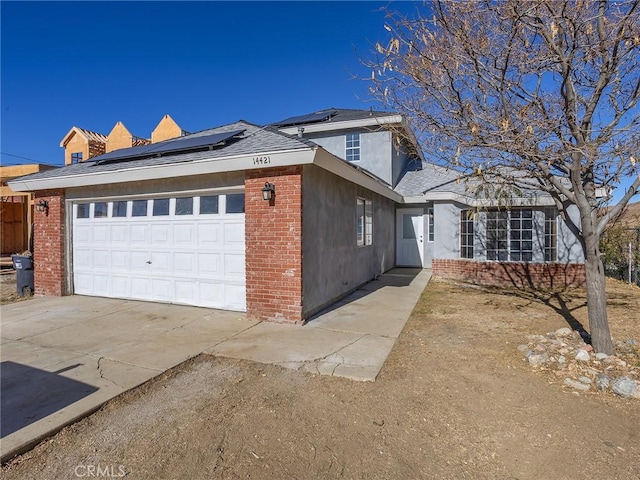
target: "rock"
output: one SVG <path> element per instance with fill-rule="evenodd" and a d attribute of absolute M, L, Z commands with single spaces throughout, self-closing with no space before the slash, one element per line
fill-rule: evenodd
<path fill-rule="evenodd" d="M 527 351 L 529 348 L 529 346 L 525 344 L 522 344 L 517 347 L 517 349 L 520 351 Z"/>
<path fill-rule="evenodd" d="M 593 347 L 591 345 L 587 344 L 586 344 L 581 348 L 584 350 L 588 352 L 589 352 L 593 351 Z"/>
<path fill-rule="evenodd" d="M 583 361 L 587 362 L 590 360 L 590 356 L 588 352 L 587 351 L 583 349 L 579 349 L 576 354 L 575 359 L 579 361 Z"/>
<path fill-rule="evenodd" d="M 584 384 L 588 384 L 588 385 L 592 383 L 592 380 L 589 378 L 585 376 L 582 376 L 578 378 L 579 381 Z"/>
<path fill-rule="evenodd" d="M 618 395 L 627 398 L 633 397 L 638 388 L 637 384 L 634 380 L 627 376 L 623 376 L 617 378 L 611 382 L 611 387 L 614 392 Z"/>
<path fill-rule="evenodd" d="M 530 365 L 535 366 L 539 366 L 545 364 L 549 359 L 549 355 L 545 352 L 537 353 L 530 350 L 526 356 L 528 361 Z"/>
<path fill-rule="evenodd" d="M 546 337 L 542 335 L 534 334 L 530 335 L 526 335 L 526 338 L 533 342 L 537 342 L 543 340 L 545 340 Z"/>
<path fill-rule="evenodd" d="M 577 390 L 586 391 L 590 390 L 590 386 L 575 380 L 571 378 L 565 378 L 564 383 L 568 386 Z"/>
<path fill-rule="evenodd" d="M 607 354 L 602 352 L 599 352 L 595 354 L 596 359 L 601 360 L 608 358 L 608 356 Z"/>
<path fill-rule="evenodd" d="M 555 335 L 558 336 L 566 336 L 571 335 L 572 331 L 571 329 L 567 327 L 563 327 L 555 331 Z"/>
<path fill-rule="evenodd" d="M 561 354 L 558 358 L 558 363 L 561 364 L 567 363 L 566 362 L 566 358 L 562 355 Z"/>
<path fill-rule="evenodd" d="M 611 377 L 610 376 L 603 373 L 601 373 L 596 376 L 596 386 L 598 390 L 605 390 L 609 388 L 610 386 L 611 381 Z"/>
<path fill-rule="evenodd" d="M 628 338 L 625 343 L 628 345 L 633 346 L 638 346 L 640 345 L 638 341 L 634 338 Z"/>

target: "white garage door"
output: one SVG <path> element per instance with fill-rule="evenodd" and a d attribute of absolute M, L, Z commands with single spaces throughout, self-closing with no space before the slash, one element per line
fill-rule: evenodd
<path fill-rule="evenodd" d="M 226 194 L 108 201 L 78 202 L 73 205 L 73 270 L 74 292 L 78 294 L 176 303 L 240 311 L 246 310 L 245 271 L 244 194 Z"/>

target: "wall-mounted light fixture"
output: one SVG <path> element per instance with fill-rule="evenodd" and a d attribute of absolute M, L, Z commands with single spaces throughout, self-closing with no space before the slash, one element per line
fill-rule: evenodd
<path fill-rule="evenodd" d="M 49 206 L 48 202 L 45 200 L 40 200 L 35 206 L 36 211 L 39 212 L 46 213 L 48 212 Z"/>
<path fill-rule="evenodd" d="M 271 183 L 267 182 L 263 188 L 262 189 L 263 199 L 266 201 L 270 201 L 275 195 L 275 185 Z"/>

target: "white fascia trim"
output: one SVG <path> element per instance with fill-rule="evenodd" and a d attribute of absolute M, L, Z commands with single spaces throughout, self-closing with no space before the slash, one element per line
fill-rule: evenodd
<path fill-rule="evenodd" d="M 358 170 L 354 167 L 343 160 L 333 155 L 322 148 L 318 148 L 314 164 L 321 168 L 349 181 L 368 189 L 398 203 L 402 202 L 403 197 L 389 187 L 375 180 L 366 174 Z"/>
<path fill-rule="evenodd" d="M 253 154 L 198 160 L 151 166 L 143 166 L 112 171 L 107 171 L 29 180 L 19 180 L 8 182 L 13 190 L 26 192 L 49 189 L 72 188 L 77 187 L 150 180 L 207 174 L 249 170 L 274 167 L 307 164 L 313 163 L 316 152 L 316 146 L 308 148 L 270 152 L 257 152 Z M 268 158 L 269 163 L 262 163 Z"/>
<path fill-rule="evenodd" d="M 373 117 L 363 119 L 346 121 L 329 121 L 319 124 L 300 125 L 296 126 L 281 128 L 278 130 L 284 133 L 292 135 L 296 135 L 299 128 L 304 129 L 304 133 L 311 133 L 327 131 L 333 131 L 375 126 L 379 126 L 387 124 L 399 124 L 403 122 L 403 119 L 401 115 L 389 115 L 391 116 Z"/>
<path fill-rule="evenodd" d="M 483 208 L 498 207 L 497 202 L 486 199 L 479 199 L 457 193 L 449 192 L 432 192 L 434 193 L 425 194 L 421 196 L 407 196 L 403 197 L 403 203 L 408 204 L 424 203 L 436 201 L 451 201 L 467 205 L 471 207 Z M 536 197 L 528 198 L 517 197 L 513 199 L 510 206 L 521 207 L 531 206 L 532 207 L 556 206 L 551 197 L 540 196 Z"/>

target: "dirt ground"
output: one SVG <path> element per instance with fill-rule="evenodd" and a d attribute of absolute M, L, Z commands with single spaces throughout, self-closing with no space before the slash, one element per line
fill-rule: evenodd
<path fill-rule="evenodd" d="M 431 280 L 376 382 L 361 383 L 339 378 L 324 377 L 243 361 L 201 356 L 112 401 L 95 414 L 66 429 L 2 468 L 3 479 L 60 479 L 96 476 L 138 479 L 265 479 L 583 479 L 639 479 L 640 471 L 640 400 L 620 398 L 611 393 L 577 393 L 563 386 L 562 382 L 529 367 L 518 348 L 527 334 L 549 332 L 567 325 L 554 300 L 548 303 L 513 293 Z M 610 319 L 614 338 L 640 338 L 640 289 L 609 281 Z M 586 311 L 582 292 L 561 295 L 567 311 L 586 326 Z"/>
<path fill-rule="evenodd" d="M 3 270 L 0 274 L 0 305 L 31 299 L 31 296 L 18 296 L 16 286 L 16 272 L 11 268 L 10 270 Z"/>

